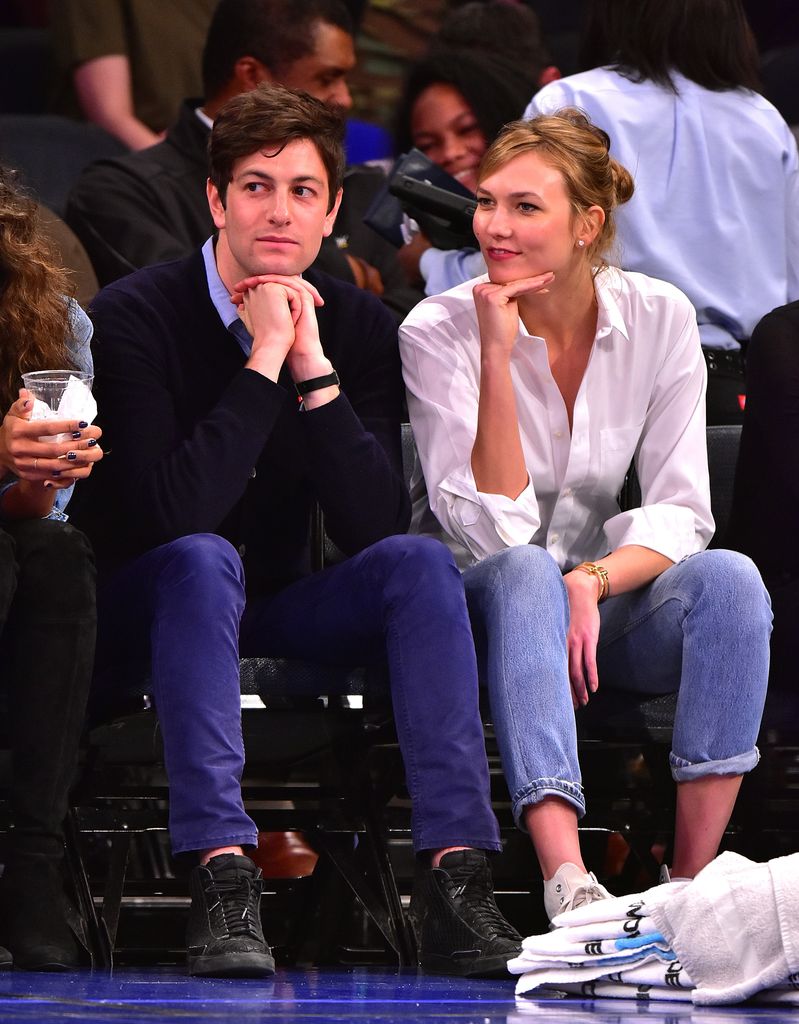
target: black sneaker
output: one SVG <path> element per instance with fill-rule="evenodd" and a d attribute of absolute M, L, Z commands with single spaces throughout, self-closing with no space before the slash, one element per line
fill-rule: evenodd
<path fill-rule="evenodd" d="M 187 957 L 190 974 L 198 976 L 261 977 L 272 976 L 275 968 L 274 959 L 264 939 L 259 910 L 262 889 L 261 872 L 248 857 L 227 853 L 211 858 L 207 864 L 196 867 L 191 874 L 191 904 L 187 929 Z"/>
<path fill-rule="evenodd" d="M 414 891 L 409 915 L 416 931 L 421 967 L 432 973 L 462 976 L 507 976 L 507 961 L 520 954 L 522 938 L 501 914 L 494 899 L 491 874 L 484 851 L 470 849 L 446 854 L 437 868 L 427 869 Z"/>

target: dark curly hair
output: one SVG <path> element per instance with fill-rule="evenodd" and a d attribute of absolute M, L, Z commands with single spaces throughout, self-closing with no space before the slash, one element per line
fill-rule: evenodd
<path fill-rule="evenodd" d="M 490 52 L 481 53 L 472 49 L 448 49 L 440 48 L 416 63 L 410 70 L 396 114 L 395 125 L 395 150 L 397 154 L 406 152 L 413 145 L 410 127 L 413 109 L 417 99 L 428 87 L 438 84 L 449 84 L 458 91 L 471 109 L 486 140 L 491 143 L 505 123 L 520 118 L 537 87 L 535 71 Z"/>

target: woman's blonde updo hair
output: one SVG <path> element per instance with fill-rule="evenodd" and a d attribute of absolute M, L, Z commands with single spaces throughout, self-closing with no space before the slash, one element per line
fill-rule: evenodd
<path fill-rule="evenodd" d="M 529 120 L 517 120 L 506 125 L 484 155 L 478 171 L 478 180 L 482 181 L 493 174 L 512 159 L 533 151 L 562 174 L 567 194 L 575 217 L 581 218 L 591 206 L 599 206 L 605 212 L 605 221 L 597 236 L 584 251 L 593 265 L 605 265 L 615 237 L 615 220 L 613 214 L 615 207 L 629 200 L 634 190 L 633 179 L 629 172 L 609 155 L 610 139 L 606 132 L 592 123 L 585 113 L 575 108 L 564 108 L 551 115 L 541 115 Z"/>

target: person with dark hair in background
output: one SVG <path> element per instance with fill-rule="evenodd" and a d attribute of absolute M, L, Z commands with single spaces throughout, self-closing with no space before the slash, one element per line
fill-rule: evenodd
<path fill-rule="evenodd" d="M 65 218 L 87 250 L 102 286 L 136 269 L 187 255 L 207 238 L 213 227 L 205 195 L 208 137 L 215 116 L 228 99 L 267 81 L 304 91 L 330 105 L 345 109 L 352 105 L 346 79 L 355 64 L 352 22 L 345 6 L 337 0 L 219 0 L 209 27 L 202 59 L 204 99 L 185 99 L 178 119 L 162 143 L 139 152 L 94 163 L 84 171 L 71 193 Z M 317 263 L 322 270 L 381 295 L 388 306 L 402 316 L 419 299 L 419 292 L 409 288 L 393 247 L 361 222 L 375 190 L 384 182 L 380 170 L 363 166 L 347 169 L 343 201 L 333 233 L 326 238 Z"/>
<path fill-rule="evenodd" d="M 472 192 L 476 187 L 477 169 L 488 146 L 505 123 L 520 116 L 531 90 L 537 87 L 537 70 L 493 52 L 474 49 L 454 50 L 436 47 L 410 70 L 396 115 L 395 148 L 397 153 L 407 152 L 413 145 Z M 483 271 L 484 264 L 478 251 L 470 249 L 445 251 L 434 248 L 420 231 L 399 253 L 409 280 L 423 280 L 426 294 L 434 294 Z"/>
<path fill-rule="evenodd" d="M 32 394 L 20 388 L 22 372 L 69 369 L 91 372 L 90 323 L 78 305 L 65 297 L 68 281 L 39 229 L 35 203 L 17 191 L 11 172 L 0 170 L 0 409 L 0 619 L 0 675 L 5 695 L 11 759 L 10 801 L 14 826 L 9 835 L 0 888 L 0 940 L 11 952 L 15 966 L 35 970 L 68 970 L 79 966 L 79 945 L 72 927 L 78 924 L 63 891 L 64 843 L 62 830 L 77 758 L 93 664 L 96 624 L 94 559 L 85 536 L 66 522 L 65 508 L 76 480 L 85 478 L 102 455 L 99 428 L 77 420 L 32 420 Z M 0 966 L 10 966 L 11 956 L 0 949 Z"/>
<path fill-rule="evenodd" d="M 796 143 L 785 121 L 771 104 L 757 94 L 757 52 L 739 0 L 592 0 L 583 65 L 592 69 L 550 84 L 535 95 L 524 116 L 553 112 L 567 105 L 581 108 L 610 135 L 613 155 L 632 171 L 637 193 L 619 215 L 620 265 L 676 284 L 695 304 L 708 371 L 708 423 L 740 423 L 745 394 L 742 351 L 756 323 L 767 311 L 799 297 L 799 160 Z"/>
<path fill-rule="evenodd" d="M 560 71 L 554 64 L 542 32 L 537 13 L 531 6 L 510 0 L 472 0 L 457 6 L 447 15 L 431 42 L 432 51 L 473 49 L 483 53 L 491 52 L 528 69 L 540 86 L 560 77 Z"/>
<path fill-rule="evenodd" d="M 409 409 L 431 511 L 460 550 L 467 596 L 515 820 L 531 837 L 543 873 L 546 914 L 552 916 L 610 895 L 582 863 L 577 820 L 586 811 L 578 760 L 574 709 L 586 704 L 601 685 L 652 694 L 679 693 L 669 763 L 677 788 L 673 870 L 676 877 L 693 877 L 715 857 L 744 775 L 759 762 L 756 742 L 766 689 L 771 615 L 768 596 L 753 562 L 736 552 L 704 549 L 713 533 L 705 435 L 705 373 L 694 309 L 673 285 L 608 265 L 616 209 L 633 195 L 632 175 L 609 155 L 609 136 L 574 108 L 512 124 L 502 132 L 481 162 L 474 227 L 489 274 L 420 303 L 399 329 Z M 643 494 L 640 507 L 621 511 L 618 496 L 633 458 Z"/>
<path fill-rule="evenodd" d="M 187 938 L 190 972 L 210 975 L 271 974 L 275 966 L 259 918 L 260 873 L 241 847 L 255 845 L 257 828 L 243 807 L 240 782 L 244 759 L 240 714 L 239 655 L 274 655 L 346 665 L 387 660 L 400 747 L 405 757 L 420 875 L 416 904 L 423 966 L 463 975 L 502 971 L 521 940 L 495 907 L 486 852 L 501 849 L 498 827 L 492 811 L 473 644 L 460 576 L 445 546 L 426 538 L 403 536 L 411 511 L 402 472 L 400 433 L 402 390 L 394 319 L 374 296 L 310 268 L 341 202 L 343 120 L 336 111 L 309 96 L 266 84 L 233 98 L 217 115 L 211 135 L 208 200 L 218 235 L 186 259 L 144 269 L 104 289 L 91 306 L 98 338 L 96 389 L 116 458 L 80 508 L 99 557 L 98 682 L 123 650 L 148 650 L 170 784 L 170 831 L 174 853 L 197 852 Z M 318 500 L 330 537 L 349 558 L 318 573 L 310 573 L 309 525 Z"/>

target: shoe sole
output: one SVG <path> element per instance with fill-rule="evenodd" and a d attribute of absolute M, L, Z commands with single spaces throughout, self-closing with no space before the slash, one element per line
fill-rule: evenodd
<path fill-rule="evenodd" d="M 74 972 L 79 970 L 80 965 L 77 963 L 62 961 L 21 961 L 17 960 L 14 964 L 0 964 L 0 969 L 9 969 L 13 966 L 17 970 L 46 973 L 61 973 Z"/>
<path fill-rule="evenodd" d="M 221 954 L 213 956 L 204 956 L 188 957 L 188 965 L 190 976 L 239 977 L 271 977 L 275 972 L 275 961 L 271 955 L 253 952 L 251 953 Z"/>
<path fill-rule="evenodd" d="M 421 963 L 422 968 L 425 973 L 463 977 L 511 977 L 506 964 L 512 956 L 473 957 L 458 959 L 451 956 L 435 955 L 430 955 L 422 958 Z"/>

